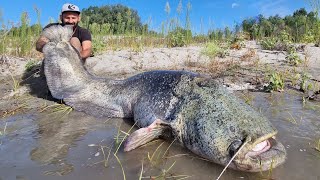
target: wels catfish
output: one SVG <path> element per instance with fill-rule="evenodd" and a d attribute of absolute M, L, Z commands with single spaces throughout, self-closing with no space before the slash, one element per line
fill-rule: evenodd
<path fill-rule="evenodd" d="M 248 105 L 229 92 L 221 85 L 214 80 L 186 71 L 152 71 L 139 74 L 123 80 L 115 80 L 93 76 L 85 69 L 77 51 L 68 42 L 72 32 L 68 27 L 53 26 L 44 30 L 43 35 L 51 41 L 46 44 L 43 50 L 45 56 L 44 69 L 49 89 L 53 97 L 61 99 L 76 110 L 97 116 L 133 118 L 137 126 L 141 128 L 129 135 L 124 145 L 124 151 L 130 151 L 155 139 L 168 136 L 176 139 L 180 144 L 199 156 L 222 165 L 227 165 L 233 155 L 237 152 L 236 156 L 229 167 L 237 170 L 254 172 L 267 170 L 271 167 L 275 167 L 283 163 L 286 158 L 286 152 L 284 146 L 274 138 L 277 132 L 268 119 L 254 110 Z"/>

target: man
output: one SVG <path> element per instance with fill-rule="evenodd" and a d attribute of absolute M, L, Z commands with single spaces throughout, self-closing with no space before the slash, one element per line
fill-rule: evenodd
<path fill-rule="evenodd" d="M 52 23 L 46 26 L 44 29 L 53 25 L 61 25 L 63 26 L 68 25 L 72 26 L 73 30 L 73 34 L 71 39 L 70 40 L 71 45 L 73 45 L 79 52 L 82 59 L 84 60 L 90 56 L 92 52 L 92 48 L 91 35 L 89 31 L 79 26 L 78 24 L 81 20 L 79 7 L 73 4 L 71 4 L 67 3 L 62 6 L 61 14 L 60 16 L 61 24 L 57 23 Z M 36 49 L 41 52 L 45 44 L 49 42 L 50 41 L 46 38 L 40 35 L 40 37 L 36 43 Z"/>

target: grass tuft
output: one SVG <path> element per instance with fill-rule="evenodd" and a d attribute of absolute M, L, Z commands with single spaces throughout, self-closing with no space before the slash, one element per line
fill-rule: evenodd
<path fill-rule="evenodd" d="M 315 148 L 316 150 L 320 152 L 320 137 Z"/>
<path fill-rule="evenodd" d="M 115 153 L 113 154 L 114 156 L 117 160 L 122 170 L 123 175 L 123 179 L 126 180 L 125 171 L 124 170 L 121 162 L 117 155 Z"/>
<path fill-rule="evenodd" d="M 3 136 L 5 136 L 7 126 L 7 122 L 6 121 L 4 129 L 2 130 L 4 131 L 0 131 L 0 137 Z M 2 139 L 0 142 L 0 145 L 2 145 Z"/>
<path fill-rule="evenodd" d="M 128 131 L 128 132 L 125 133 L 125 137 L 124 135 L 123 137 L 120 143 L 119 143 L 117 148 L 114 154 L 116 155 L 120 148 L 120 147 L 125 140 L 126 138 L 129 134 L 133 128 L 136 124 L 136 122 L 135 122 Z"/>
<path fill-rule="evenodd" d="M 25 102 L 16 102 L 18 103 L 14 103 L 13 107 L 8 107 L 10 108 L 3 111 L 0 111 L 2 116 L 2 118 L 3 118 L 17 114 L 19 112 L 23 111 L 28 108 L 28 104 Z"/>
<path fill-rule="evenodd" d="M 36 68 L 37 62 L 36 60 L 35 60 L 30 60 L 26 63 L 25 68 L 25 69 L 27 72 L 31 71 L 35 66 Z"/>
<path fill-rule="evenodd" d="M 17 90 L 18 90 L 20 86 L 20 82 L 16 80 L 13 76 L 14 75 L 11 75 L 12 81 L 12 86 L 13 92 L 17 92 Z"/>
<path fill-rule="evenodd" d="M 51 112 L 49 113 L 53 115 L 57 114 L 55 115 L 61 115 L 59 116 L 60 118 L 65 116 L 66 115 L 70 114 L 73 110 L 73 108 L 64 104 L 54 103 L 56 104 L 51 105 L 47 106 L 49 105 L 45 105 L 39 110 L 40 114 L 42 112 L 48 111 Z"/>

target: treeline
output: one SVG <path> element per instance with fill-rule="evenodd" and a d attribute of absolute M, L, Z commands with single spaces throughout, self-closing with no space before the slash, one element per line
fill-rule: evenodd
<path fill-rule="evenodd" d="M 88 28 L 91 32 L 93 36 L 94 49 L 101 52 L 108 48 L 114 46 L 114 49 L 125 47 L 136 47 L 136 49 L 147 46 L 162 46 L 172 47 L 183 46 L 195 43 L 205 43 L 210 41 L 223 42 L 234 42 L 238 39 L 246 39 L 257 40 L 268 49 L 274 49 L 279 43 L 288 44 L 295 42 L 310 43 L 320 44 L 320 20 L 317 13 L 312 11 L 308 12 L 303 8 L 296 10 L 293 14 L 282 17 L 278 15 L 267 17 L 260 15 L 248 18 L 233 27 L 226 27 L 222 29 L 211 29 L 206 32 L 198 34 L 191 31 L 192 26 L 190 19 L 191 4 L 189 2 L 186 8 L 182 8 L 182 1 L 180 1 L 177 10 L 177 15 L 170 19 L 170 6 L 168 2 L 165 7 L 167 17 L 161 24 L 161 28 L 156 31 L 150 30 L 148 24 L 143 24 L 137 11 L 126 6 L 118 4 L 119 5 L 92 6 L 82 10 L 81 17 L 82 15 L 81 26 Z M 40 11 L 35 8 L 38 20 L 36 24 L 30 26 L 30 20 L 27 12 L 22 13 L 20 22 L 16 24 L 11 24 L 7 25 L 2 22 L 0 32 L 0 54 L 9 54 L 19 56 L 33 56 L 36 52 L 34 48 L 36 39 L 38 38 L 43 28 L 40 23 Z M 119 35 L 117 39 L 111 38 L 108 39 L 108 35 Z M 180 17 L 182 9 L 186 10 L 185 17 Z M 185 19 L 185 23 L 182 23 L 181 19 Z M 54 22 L 51 18 L 50 22 Z"/>
<path fill-rule="evenodd" d="M 317 41 L 320 37 L 320 21 L 317 13 L 311 11 L 309 13 L 303 8 L 295 11 L 292 15 L 288 15 L 282 18 L 279 15 L 271 16 L 267 18 L 262 15 L 258 15 L 257 17 L 253 17 L 243 20 L 241 26 L 243 32 L 248 34 L 251 39 L 260 40 L 266 37 L 280 37 L 287 33 L 289 39 L 294 42 L 313 42 Z"/>
<path fill-rule="evenodd" d="M 89 8 L 83 9 L 81 14 L 82 16 L 82 25 L 88 29 L 94 34 L 129 34 L 127 33 L 136 34 L 141 34 L 148 31 L 148 25 L 143 25 L 137 11 L 127 7 L 123 5 L 117 4 L 119 5 L 107 5 L 99 7 L 95 6 L 90 6 Z"/>

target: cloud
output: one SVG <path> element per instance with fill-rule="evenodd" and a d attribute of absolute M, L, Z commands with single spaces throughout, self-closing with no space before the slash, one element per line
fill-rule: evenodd
<path fill-rule="evenodd" d="M 232 3 L 231 7 L 234 8 L 239 6 L 239 4 L 237 3 Z"/>
<path fill-rule="evenodd" d="M 283 17 L 286 15 L 290 14 L 291 11 L 287 5 L 284 4 L 286 4 L 286 0 L 263 0 L 252 4 L 252 7 L 256 8 L 259 12 L 261 14 L 267 17 L 276 15 L 277 14 Z"/>

